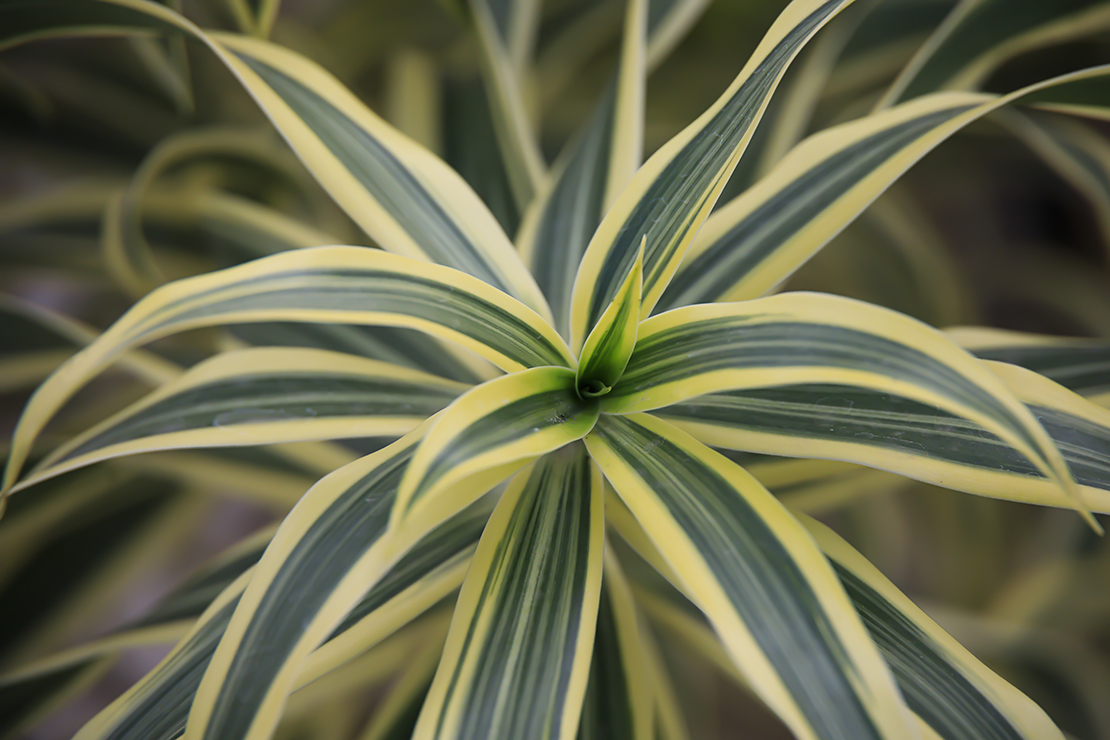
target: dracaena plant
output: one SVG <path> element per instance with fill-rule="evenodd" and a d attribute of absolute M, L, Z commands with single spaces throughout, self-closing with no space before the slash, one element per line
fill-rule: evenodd
<path fill-rule="evenodd" d="M 834 532 L 776 498 L 744 465 L 766 455 L 847 461 L 981 496 L 1076 509 L 1089 520 L 1110 508 L 1105 451 L 1110 432 L 1109 412 L 1043 376 L 999 359 L 1037 367 L 1090 391 L 1071 371 L 1106 347 L 978 330 L 944 333 L 892 310 L 828 294 L 772 292 L 919 158 L 962 127 L 1008 105 L 1098 115 L 1108 98 L 1107 68 L 1088 68 L 1002 94 L 936 90 L 975 71 L 1003 40 L 981 33 L 1004 3 L 966 2 L 869 114 L 805 138 L 730 202 L 713 211 L 792 60 L 852 0 L 793 0 L 716 103 L 641 163 L 645 77 L 678 33 L 666 20 L 701 3 L 627 1 L 618 63 L 591 117 L 547 173 L 521 97 L 523 42 L 503 14 L 528 3 L 452 4 L 477 41 L 506 189 L 522 219 L 515 245 L 481 198 L 445 162 L 384 122 L 323 68 L 296 52 L 255 37 L 202 30 L 169 7 L 142 0 L 1 0 L 0 31 L 6 45 L 46 36 L 122 34 L 187 39 L 224 66 L 255 101 L 312 175 L 376 246 L 305 246 L 313 237 L 272 219 L 268 234 L 287 248 L 278 254 L 166 284 L 135 221 L 134 190 L 110 202 L 105 237 L 112 268 L 139 301 L 98 337 L 53 322 L 85 347 L 48 377 L 29 400 L 12 437 L 4 493 L 28 498 L 97 464 L 158 451 L 374 438 L 388 442 L 319 479 L 275 528 L 248 539 L 179 588 L 156 611 L 124 632 L 4 674 L 0 701 L 35 704 L 118 649 L 182 621 L 188 628 L 164 661 L 81 729 L 80 738 L 267 738 L 321 697 L 378 679 L 398 677 L 364 731 L 367 738 L 687 737 L 678 695 L 643 614 L 670 625 L 762 702 L 799 738 L 1063 738 L 1045 712 L 960 646 Z M 188 329 L 275 324 L 388 327 L 388 352 L 285 347 L 236 347 L 182 371 L 140 348 Z M 153 393 L 70 438 L 30 466 L 40 433 L 81 388 L 116 362 L 160 385 Z M 1074 3 L 1002 34 L 1023 39 L 1040 24 L 1085 17 L 1094 3 Z M 246 29 L 260 32 L 271 24 L 277 3 L 236 4 Z M 242 155 L 248 141 L 219 144 Z"/>

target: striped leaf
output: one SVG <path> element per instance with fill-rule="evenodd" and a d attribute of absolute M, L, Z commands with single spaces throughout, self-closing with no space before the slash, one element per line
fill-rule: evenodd
<path fill-rule="evenodd" d="M 910 60 L 881 101 L 880 105 L 888 105 L 942 89 L 971 89 L 980 83 L 1004 61 L 1032 49 L 1095 33 L 1110 25 L 1110 9 L 1103 0 L 1057 0 L 1047 3 L 1036 0 L 963 0 Z"/>
<path fill-rule="evenodd" d="M 443 509 L 463 505 L 462 499 L 472 496 L 473 491 L 484 492 L 530 462 L 584 436 L 592 427 L 598 417 L 597 404 L 580 400 L 574 386 L 574 372 L 564 368 L 536 368 L 492 380 L 467 392 L 431 422 L 427 433 L 414 454 L 400 487 L 393 516 L 394 525 L 405 528 L 427 516 L 440 517 Z"/>
<path fill-rule="evenodd" d="M 412 257 L 438 262 L 472 274 L 517 297 L 544 316 L 549 313 L 543 297 L 489 210 L 454 171 L 418 144 L 391 128 L 322 68 L 302 56 L 260 40 L 226 34 L 207 35 L 190 22 L 162 6 L 140 0 L 45 0 L 30 6 L 20 2 L 0 3 L 0 47 L 48 36 L 164 33 L 185 34 L 199 40 L 230 70 L 261 107 L 304 164 L 343 209 L 382 248 Z"/>
<path fill-rule="evenodd" d="M 804 438 L 806 456 L 851 461 L 884 469 L 941 486 L 1002 499 L 1060 507 L 1070 506 L 1069 500 L 1023 456 L 987 429 L 938 409 L 935 405 L 918 403 L 879 392 L 833 385 L 796 386 L 708 395 L 661 410 L 657 413 L 709 445 L 783 455 L 796 455 Z M 1093 511 L 1106 512 L 1110 506 L 1110 420 L 1105 411 L 1034 373 L 1003 364 L 989 363 L 1014 395 L 1022 400 L 1055 442 L 1081 490 L 1085 502 Z M 802 490 L 795 499 L 789 486 L 775 489 L 793 504 L 809 508 L 815 501 Z M 829 493 L 865 490 L 866 481 L 850 475 Z"/>
<path fill-rule="evenodd" d="M 634 0 L 627 5 L 621 56 L 613 79 L 605 89 L 593 113 L 575 139 L 565 149 L 546 185 L 526 214 L 518 240 L 518 245 L 552 308 L 555 325 L 563 336 L 569 336 L 571 296 L 575 273 L 590 240 L 607 208 L 626 185 L 640 163 L 643 135 L 643 100 L 645 92 L 645 26 L 649 3 L 645 0 Z"/>
<path fill-rule="evenodd" d="M 442 599 L 461 583 L 467 564 L 488 517 L 490 509 L 480 502 L 444 523 L 412 548 L 359 602 L 300 668 L 292 689 L 305 685 L 367 650 Z M 249 574 L 230 585 L 209 607 L 192 631 L 159 666 L 93 720 L 77 736 L 83 740 L 110 738 L 117 740 L 171 740 L 181 735 L 202 677 L 229 622 L 249 578 Z"/>
<path fill-rule="evenodd" d="M 435 376 L 373 360 L 320 350 L 259 348 L 223 353 L 190 369 L 186 374 L 62 446 L 39 464 L 19 486 L 26 487 L 44 479 L 106 459 L 145 452 L 185 448 L 258 445 L 311 440 L 401 436 L 451 403 L 467 387 Z"/>
<path fill-rule="evenodd" d="M 402 475 L 425 428 L 421 427 L 393 445 L 341 468 L 321 480 L 303 498 L 283 522 L 252 575 L 227 624 L 201 682 L 189 714 L 186 738 L 268 737 L 276 726 L 285 700 L 305 658 L 325 640 L 371 586 L 382 578 L 391 561 L 388 523 Z"/>
<path fill-rule="evenodd" d="M 473 385 L 497 374 L 496 368 L 487 364 L 483 367 L 477 364 L 473 356 L 459 356 L 466 351 L 448 343 L 444 343 L 419 331 L 389 327 L 326 323 L 298 322 L 263 322 L 227 327 L 234 341 L 254 346 L 312 348 L 366 357 L 428 373 L 469 385 Z"/>
<path fill-rule="evenodd" d="M 550 311 L 529 273 L 491 213 L 457 173 L 424 148 L 395 131 L 363 105 L 335 79 L 307 59 L 274 45 L 220 34 L 216 39 L 235 56 L 224 55 L 224 61 L 236 72 L 289 143 L 333 197 L 379 246 L 391 251 L 444 264 L 469 273 L 514 296 L 546 317 Z"/>
<path fill-rule="evenodd" d="M 1003 106 L 1019 102 L 1070 100 L 1087 86 L 1094 85 L 1104 93 L 1110 68 L 1097 67 L 1041 82 L 1002 97 L 965 93 L 939 93 L 815 134 L 794 148 L 764 179 L 712 215 L 691 246 L 688 256 L 661 301 L 660 309 L 721 300 L 744 300 L 759 297 L 772 290 L 863 211 L 870 203 L 922 157 L 960 129 Z"/>
<path fill-rule="evenodd" d="M 906 703 L 928 728 L 923 737 L 950 740 L 969 738 L 1047 739 L 1062 736 L 1040 708 L 979 661 L 939 627 L 866 560 L 827 527 L 803 515 L 798 518 L 826 555 L 875 644 L 889 665 Z M 634 593 L 653 620 L 747 689 L 744 678 L 728 667 L 724 648 L 704 618 L 675 588 L 643 568 L 635 570 Z"/>
<path fill-rule="evenodd" d="M 807 517 L 802 517 L 802 522 L 829 559 L 851 600 L 894 675 L 908 706 L 944 740 L 958 740 L 969 737 L 1038 740 L 1062 739 L 1063 735 L 1039 706 L 984 665 L 935 623 L 853 548 L 828 528 Z"/>
<path fill-rule="evenodd" d="M 495 13 L 493 9 L 497 4 L 486 0 L 466 0 L 468 14 L 477 37 L 491 115 L 500 150 L 517 207 L 523 211 L 532 200 L 543 176 L 545 166 L 532 125 L 528 118 L 521 90 L 519 68 L 514 62 L 507 47 L 505 35 L 510 30 L 500 24 L 509 20 L 506 13 Z"/>
<path fill-rule="evenodd" d="M 572 345 L 578 349 L 610 303 L 632 268 L 642 240 L 646 237 L 642 317 L 650 314 L 685 253 L 686 249 L 712 208 L 752 134 L 753 129 L 785 69 L 809 38 L 852 0 L 795 0 L 784 10 L 733 83 L 717 101 L 692 124 L 652 155 L 609 209 L 585 253 L 575 281 L 571 326 Z"/>
<path fill-rule="evenodd" d="M 544 320 L 521 304 L 480 281 L 448 268 L 435 266 L 370 249 L 347 247 L 327 247 L 286 252 L 230 269 L 177 282 L 158 289 L 137 304 L 94 342 L 60 369 L 40 387 L 28 405 L 15 436 L 5 482 L 11 486 L 33 438 L 62 404 L 80 387 L 126 349 L 188 328 L 260 321 L 312 321 L 409 327 L 458 343 L 509 370 L 536 365 L 573 365 L 573 359 L 561 340 Z"/>
<path fill-rule="evenodd" d="M 1008 363 L 1032 370 L 1103 406 L 1110 400 L 1110 346 L 1105 341 L 1076 339 L 1030 334 L 982 327 L 959 327 L 945 331 L 953 340 L 982 359 Z"/>
<path fill-rule="evenodd" d="M 605 552 L 605 570 L 587 686 L 577 736 L 578 740 L 654 740 L 654 691 L 643 641 L 645 637 L 631 591 L 618 561 L 607 546 Z"/>
<path fill-rule="evenodd" d="M 444 653 L 414 733 L 414 738 L 573 738 L 586 685 L 601 586 L 603 521 L 601 476 L 579 444 L 544 457 L 517 476 L 500 499 L 474 555 L 454 613 Z"/>
<path fill-rule="evenodd" d="M 641 324 L 637 346 L 621 380 L 601 402 L 604 412 L 624 413 L 659 408 L 705 394 L 802 384 L 838 385 L 874 391 L 933 406 L 985 428 L 1008 443 L 1060 487 L 1080 512 L 1086 511 L 1079 490 L 1054 442 L 1033 416 L 992 373 L 934 329 L 895 312 L 843 298 L 818 294 L 794 293 L 740 303 L 693 306 L 658 315 Z M 893 470 L 898 463 L 892 457 L 887 463 Z"/>
<path fill-rule="evenodd" d="M 608 393 L 624 371 L 636 342 L 642 293 L 643 242 L 640 254 L 626 280 L 610 305 L 602 315 L 586 340 L 580 355 L 576 381 L 579 393 L 586 397 L 597 397 Z"/>
<path fill-rule="evenodd" d="M 647 415 L 603 417 L 585 441 L 593 457 L 698 607 L 707 615 L 735 663 L 754 690 L 799 738 L 915 737 L 909 718 L 888 672 L 830 568 L 804 530 L 768 492 L 740 468 L 677 429 Z"/>

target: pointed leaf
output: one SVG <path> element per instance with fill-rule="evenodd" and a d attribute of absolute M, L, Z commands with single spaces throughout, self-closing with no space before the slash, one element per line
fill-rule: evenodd
<path fill-rule="evenodd" d="M 616 200 L 589 244 L 575 281 L 571 326 L 572 346 L 579 348 L 630 272 L 641 241 L 646 236 L 642 317 L 649 315 L 678 266 L 688 246 L 712 208 L 752 134 L 753 129 L 788 64 L 812 35 L 852 0 L 794 0 L 778 18 L 739 75 L 714 105 L 652 156 Z"/>
<path fill-rule="evenodd" d="M 602 401 L 603 410 L 615 413 L 650 410 L 705 394 L 802 384 L 841 385 L 879 392 L 933 406 L 988 429 L 1026 457 L 1084 512 L 1085 503 L 1056 445 L 1034 417 L 991 372 L 932 327 L 891 311 L 853 300 L 821 294 L 793 293 L 742 303 L 691 306 L 655 316 L 642 324 L 636 349 L 621 380 Z"/>
<path fill-rule="evenodd" d="M 257 348 L 224 353 L 193 367 L 186 374 L 62 446 L 41 462 L 21 483 L 21 487 L 102 460 L 150 451 L 187 448 L 256 445 L 312 440 L 401 436 L 451 403 L 467 386 L 413 370 L 353 356 L 317 350 Z"/>
<path fill-rule="evenodd" d="M 635 345 L 638 330 L 642 288 L 643 242 L 640 253 L 624 284 L 587 338 L 580 356 L 576 379 L 580 392 L 592 397 L 607 394 L 624 371 Z"/>
<path fill-rule="evenodd" d="M 325 247 L 283 253 L 248 264 L 166 285 L 144 298 L 93 343 L 58 370 L 32 397 L 17 429 L 5 480 L 6 486 L 12 485 L 35 435 L 73 393 L 126 349 L 188 328 L 260 321 L 303 321 L 349 323 L 409 327 L 457 342 L 510 369 L 536 365 L 571 365 L 573 361 L 564 344 L 542 318 L 514 300 L 478 280 L 451 269 L 427 264 L 367 248 Z"/>
<path fill-rule="evenodd" d="M 474 486 L 484 492 L 536 458 L 579 439 L 591 429 L 598 416 L 597 404 L 582 401 L 575 391 L 573 370 L 552 367 L 534 369 L 494 379 L 467 392 L 432 421 L 427 435 L 419 445 L 398 491 L 394 522 L 398 526 L 428 516 L 437 516 L 449 500 L 454 507 L 458 498 Z"/>
<path fill-rule="evenodd" d="M 545 737 L 568 740 L 574 737 L 589 667 L 601 584 L 603 525 L 601 476 L 579 444 L 547 456 L 517 475 L 499 501 L 474 556 L 456 606 L 443 657 L 414 733 L 414 738 L 508 738 Z"/>
<path fill-rule="evenodd" d="M 762 486 L 737 466 L 670 425 L 646 415 L 603 417 L 586 441 L 591 454 L 699 608 L 704 611 L 753 689 L 800 738 L 915 737 L 905 708 L 888 671 L 828 565 L 804 530 Z"/>

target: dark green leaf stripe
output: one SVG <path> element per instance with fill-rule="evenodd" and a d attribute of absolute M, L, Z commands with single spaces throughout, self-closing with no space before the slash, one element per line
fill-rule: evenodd
<path fill-rule="evenodd" d="M 919 66 L 913 63 L 905 77 L 899 81 L 899 92 L 890 102 L 902 101 L 938 90 L 978 58 L 1017 36 L 1036 30 L 1040 27 L 1103 5 L 1105 0 L 1054 0 L 1047 2 L 1040 0 L 986 0 L 970 4 L 972 9 L 961 16 L 959 22 L 949 29 L 937 32 L 945 34 L 939 44 L 929 50 Z"/>
<path fill-rule="evenodd" d="M 121 720 L 104 737 L 113 740 L 170 740 L 179 736 L 185 725 L 197 688 L 238 601 L 237 596 L 208 620 L 203 629 L 191 635 L 183 649 L 157 668 L 143 680 L 142 699 L 129 705 Z M 431 578 L 470 555 L 476 545 L 489 514 L 489 506 L 479 502 L 438 527 L 404 556 L 362 599 L 329 637 L 329 642 L 347 632 L 424 579 Z M 251 566 L 258 558 L 244 552 L 242 560 L 229 561 L 220 571 L 224 577 L 234 577 L 233 569 L 239 565 Z M 195 584 L 196 588 L 218 576 L 214 571 Z"/>
<path fill-rule="evenodd" d="M 225 379 L 192 387 L 156 402 L 117 422 L 50 463 L 54 465 L 120 443 L 177 432 L 214 428 L 226 429 L 239 425 L 334 419 L 346 417 L 411 417 L 416 424 L 449 405 L 457 394 L 450 389 L 423 383 L 345 373 L 337 374 L 295 372 L 260 374 Z M 198 441 L 189 446 L 203 446 Z"/>
<path fill-rule="evenodd" d="M 409 511 L 447 474 L 479 456 L 530 436 L 552 429 L 587 424 L 597 415 L 597 403 L 581 400 L 572 385 L 573 377 L 569 372 L 566 387 L 546 390 L 508 402 L 475 420 L 440 449 L 428 465 L 412 497 L 405 505 Z M 460 403 L 466 402 L 468 397 L 462 396 Z"/>
<path fill-rule="evenodd" d="M 988 696 L 966 677 L 959 665 L 954 665 L 950 654 L 905 613 L 830 553 L 826 553 L 833 568 L 871 636 L 886 660 L 909 707 L 945 740 L 964 740 L 971 738 L 986 740 L 1032 740 L 1017 729 Z M 629 571 L 639 586 L 651 594 L 672 604 L 690 618 L 704 624 L 707 632 L 710 628 L 701 612 L 670 584 L 641 562 L 639 567 Z"/>
<path fill-rule="evenodd" d="M 1045 478 L 1025 457 L 982 427 L 929 405 L 866 389 L 832 385 L 795 385 L 775 388 L 710 394 L 662 409 L 656 414 L 676 423 L 686 422 L 800 439 L 825 440 L 889 450 L 968 467 L 1038 478 Z M 1081 418 L 1049 408 L 1032 406 L 1031 411 L 1054 439 L 1078 484 L 1110 491 L 1110 430 Z"/>
<path fill-rule="evenodd" d="M 296 320 L 296 312 L 316 309 L 332 312 L 380 312 L 445 323 L 453 329 L 484 344 L 488 343 L 524 366 L 565 365 L 567 361 L 563 353 L 513 313 L 445 283 L 390 271 L 360 270 L 294 269 L 234 283 L 234 294 L 221 297 L 229 289 L 217 288 L 168 304 L 146 319 L 144 330 L 153 334 L 184 322 L 219 324 L 222 315 L 254 311 L 281 311 L 288 320 Z M 203 302 L 189 309 L 182 305 Z"/>
<path fill-rule="evenodd" d="M 257 710 L 270 690 L 273 678 L 285 664 L 307 626 L 352 567 L 385 533 L 398 486 L 415 446 L 415 439 L 406 439 L 382 451 L 377 463 L 315 519 L 289 552 L 254 610 L 228 667 L 205 728 L 205 737 L 244 737 L 253 723 Z"/>
<path fill-rule="evenodd" d="M 1050 345 L 1024 345 L 971 348 L 971 352 L 982 359 L 1009 363 L 1030 369 L 1081 395 L 1092 395 L 1110 391 L 1110 344 L 1092 341 L 1088 343 Z"/>
<path fill-rule="evenodd" d="M 203 624 L 175 651 L 136 686 L 137 693 L 127 702 L 125 711 L 110 723 L 110 728 L 98 736 L 104 740 L 173 740 L 183 733 L 196 690 L 205 671 L 238 603 L 237 596 L 207 618 Z"/>
<path fill-rule="evenodd" d="M 833 566 L 865 625 L 890 667 L 908 706 L 945 740 L 963 740 L 970 737 L 979 740 L 1020 740 L 1024 737 L 996 707 L 989 698 L 985 696 L 952 665 L 938 645 L 903 613 L 845 567 L 834 561 Z"/>
<path fill-rule="evenodd" d="M 634 709 L 630 703 L 634 698 L 630 691 L 630 682 L 625 673 L 625 664 L 622 660 L 620 639 L 611 601 L 612 597 L 607 586 L 603 590 L 598 612 L 597 624 L 586 694 L 583 703 L 577 740 L 637 740 L 634 734 Z"/>
<path fill-rule="evenodd" d="M 684 241 L 687 234 L 702 224 L 696 216 L 718 196 L 734 165 L 737 151 L 788 64 L 800 48 L 825 21 L 846 4 L 844 0 L 830 0 L 822 4 L 784 37 L 722 107 L 663 169 L 639 199 L 616 234 L 598 271 L 596 286 L 588 299 L 587 330 L 594 325 L 611 301 L 635 261 L 643 236 L 647 236 L 644 260 L 644 296 L 650 296 L 661 280 L 668 279 L 675 252 Z"/>
<path fill-rule="evenodd" d="M 531 269 L 552 310 L 556 327 L 562 336 L 570 338 L 570 302 L 576 271 L 588 244 L 603 216 L 602 205 L 606 187 L 616 94 L 616 80 L 615 76 L 603 93 L 595 111 L 576 139 L 571 142 L 567 162 L 561 171 L 539 219 L 531 250 Z"/>
<path fill-rule="evenodd" d="M 490 265 L 482 254 L 416 178 L 379 142 L 363 127 L 354 122 L 321 96 L 277 69 L 245 54 L 236 55 L 261 77 L 313 131 L 377 201 L 385 205 L 390 213 L 433 261 L 469 273 L 510 294 L 514 291 Z"/>
<path fill-rule="evenodd" d="M 648 335 L 638 344 L 621 379 L 602 404 L 640 394 L 654 387 L 689 379 L 719 370 L 747 368 L 828 367 L 867 371 L 902 380 L 960 401 L 995 418 L 1003 419 L 1015 428 L 1034 449 L 1039 445 L 1024 430 L 1023 423 L 991 395 L 947 365 L 913 348 L 883 337 L 840 326 L 801 322 L 756 321 L 751 316 L 739 318 L 715 318 L 686 323 Z M 768 384 L 775 381 L 771 372 Z"/>
<path fill-rule="evenodd" d="M 822 159 L 746 214 L 710 245 L 682 265 L 661 299 L 659 310 L 719 300 L 744 276 L 823 213 L 845 193 L 924 135 L 974 106 L 963 104 L 925 114 L 870 135 Z"/>
<path fill-rule="evenodd" d="M 491 509 L 485 501 L 479 501 L 440 525 L 404 556 L 370 591 L 335 629 L 328 639 L 332 640 L 349 630 L 375 611 L 423 579 L 448 569 L 453 565 L 470 558 L 489 518 Z"/>
<path fill-rule="evenodd" d="M 591 603 L 596 604 L 600 573 L 600 490 L 583 446 L 574 444 L 565 451 L 543 457 L 529 472 L 518 497 L 507 493 L 501 505 L 512 509 L 495 513 L 471 565 L 448 640 L 442 665 L 451 667 L 450 673 L 437 676 L 421 727 L 435 717 L 435 736 L 477 740 L 496 738 L 565 737 L 568 702 L 576 702 L 572 683 L 576 665 L 582 671 L 589 652 L 580 649 L 584 633 L 592 629 Z M 457 703 L 464 707 L 456 727 L 449 727 L 448 707 Z"/>
<path fill-rule="evenodd" d="M 726 480 L 681 447 L 625 417 L 603 416 L 592 434 L 602 439 L 660 500 L 689 537 L 792 696 L 817 737 L 850 740 L 881 736 L 847 676 L 853 662 L 807 579 L 791 555 L 749 502 Z"/>
<path fill-rule="evenodd" d="M 256 346 L 283 346 L 313 348 L 344 353 L 378 360 L 422 371 L 467 384 L 476 384 L 483 379 L 451 354 L 434 338 L 413 330 L 387 327 L 352 325 L 280 322 L 260 322 L 229 327 L 230 331 L 239 339 Z"/>

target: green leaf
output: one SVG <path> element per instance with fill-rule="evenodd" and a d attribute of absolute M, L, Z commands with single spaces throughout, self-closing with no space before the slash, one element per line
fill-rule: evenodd
<path fill-rule="evenodd" d="M 791 60 L 815 32 L 852 0 L 795 0 L 780 16 L 728 90 L 693 123 L 657 151 L 638 172 L 607 213 L 591 241 L 575 279 L 571 326 L 572 346 L 579 348 L 631 271 L 642 240 L 646 237 L 642 318 L 650 314 L 735 167 L 770 96 Z"/>
<path fill-rule="evenodd" d="M 429 516 L 438 518 L 443 508 L 464 505 L 463 500 L 475 491 L 484 492 L 538 457 L 579 439 L 590 430 L 598 417 L 597 403 L 580 400 L 574 386 L 574 372 L 568 369 L 551 367 L 533 369 L 497 378 L 468 391 L 432 421 L 407 470 L 399 491 L 393 521 L 397 527 L 407 527 Z"/>
<path fill-rule="evenodd" d="M 740 303 L 691 306 L 655 316 L 641 325 L 637 347 L 622 378 L 602 402 L 603 411 L 621 413 L 659 408 L 705 394 L 804 384 L 846 386 L 912 400 L 974 423 L 1003 439 L 1053 481 L 1082 513 L 1086 506 L 1056 445 L 1034 417 L 995 375 L 935 329 L 903 315 L 865 303 L 822 294 L 792 293 Z M 907 461 L 901 455 L 890 455 L 882 466 L 901 472 Z M 814 405 L 807 414 L 821 413 L 821 405 Z M 913 461 L 905 474 L 914 475 Z"/>
<path fill-rule="evenodd" d="M 981 359 L 1008 363 L 1032 370 L 1101 405 L 1106 405 L 1110 391 L 1110 344 L 1103 340 L 1077 339 L 1031 334 L 981 327 L 958 327 L 945 331 L 952 339 Z"/>
<path fill-rule="evenodd" d="M 471 21 L 477 37 L 486 90 L 495 131 L 515 201 L 519 210 L 523 211 L 532 200 L 543 176 L 545 165 L 522 97 L 518 71 L 508 50 L 489 0 L 466 0 Z M 508 21 L 502 13 L 502 20 Z"/>
<path fill-rule="evenodd" d="M 439 262 L 472 274 L 513 295 L 544 315 L 549 313 L 543 297 L 489 210 L 452 169 L 419 145 L 390 127 L 323 69 L 303 56 L 260 40 L 227 34 L 207 35 L 184 18 L 157 4 L 134 0 L 44 0 L 31 6 L 13 0 L 0 5 L 0 48 L 38 38 L 70 35 L 185 34 L 199 40 L 230 70 L 253 97 L 313 175 L 354 220 L 382 248 L 415 258 Z"/>
<path fill-rule="evenodd" d="M 570 308 L 574 277 L 591 238 L 607 208 L 626 185 L 639 165 L 643 143 L 643 104 L 646 69 L 644 60 L 646 0 L 636 0 L 627 6 L 621 55 L 613 80 L 604 90 L 594 112 L 573 141 L 567 145 L 545 187 L 527 212 L 517 243 L 551 306 L 556 328 L 569 338 Z"/>
<path fill-rule="evenodd" d="M 658 414 L 681 426 L 707 444 L 784 455 L 797 454 L 800 439 L 805 439 L 805 455 L 855 462 L 889 470 L 937 485 L 1002 499 L 1062 507 L 1070 505 L 1059 489 L 1016 450 L 983 427 L 940 410 L 935 405 L 919 403 L 876 391 L 831 385 L 797 386 L 708 395 L 661 410 Z M 1099 513 L 1110 509 L 1110 414 L 1040 376 L 1013 366 L 988 363 L 1013 393 L 1022 400 L 1057 445 L 1088 506 Z M 862 482 L 849 480 L 849 485 L 862 486 Z"/>
<path fill-rule="evenodd" d="M 607 547 L 603 586 L 597 617 L 597 625 L 589 674 L 577 736 L 577 740 L 654 740 L 654 697 L 644 639 L 637 609 L 631 591 L 618 561 Z"/>
<path fill-rule="evenodd" d="M 400 437 L 451 403 L 467 387 L 417 371 L 337 353 L 316 350 L 258 348 L 223 353 L 192 368 L 187 373 L 60 447 L 40 463 L 21 483 L 22 487 L 85 465 L 116 457 L 153 451 L 185 448 L 258 445 L 314 440 L 375 437 Z"/>
<path fill-rule="evenodd" d="M 488 517 L 490 509 L 482 501 L 444 522 L 420 541 L 378 581 L 330 633 L 324 643 L 300 666 L 293 687 L 303 686 L 368 649 L 441 600 L 461 583 L 467 564 Z M 114 740 L 171 740 L 181 735 L 201 681 L 250 576 L 246 575 L 233 582 L 208 608 L 190 634 L 154 670 L 88 724 L 78 736 L 83 740 L 110 738 Z"/>
<path fill-rule="evenodd" d="M 909 718 L 885 665 L 852 609 L 833 572 L 805 531 L 762 486 L 737 466 L 670 425 L 646 415 L 604 416 L 586 440 L 590 453 L 692 599 L 711 621 L 738 669 L 745 675 L 754 692 L 771 707 L 799 738 L 914 737 Z"/>
<path fill-rule="evenodd" d="M 642 293 L 643 243 L 640 254 L 624 284 L 586 339 L 580 356 L 576 379 L 576 383 L 580 393 L 588 397 L 602 396 L 608 392 L 621 376 L 633 351 L 636 342 Z"/>
<path fill-rule="evenodd" d="M 436 266 L 366 248 L 328 247 L 286 252 L 234 268 L 173 283 L 156 290 L 138 303 L 92 344 L 59 369 L 32 397 L 15 433 L 5 483 L 12 485 L 35 435 L 72 394 L 125 349 L 189 328 L 260 321 L 306 321 L 398 326 L 416 329 L 459 343 L 508 369 L 539 365 L 573 365 L 573 359 L 565 345 L 542 318 L 508 296 L 474 278 L 445 267 Z"/>
<path fill-rule="evenodd" d="M 517 475 L 497 504 L 473 558 L 454 613 L 444 653 L 414 733 L 414 738 L 509 738 L 542 737 L 568 740 L 574 736 L 590 663 L 601 583 L 604 529 L 601 476 L 579 444 L 544 457 Z"/>
<path fill-rule="evenodd" d="M 831 562 L 861 618 L 891 669 L 908 706 L 944 740 L 959 740 L 967 737 L 1036 740 L 1062 739 L 1063 735 L 1041 708 L 978 660 L 906 597 L 870 563 L 831 530 L 812 519 L 803 516 L 802 521 Z"/>
<path fill-rule="evenodd" d="M 686 259 L 660 302 L 660 309 L 721 300 L 735 301 L 761 297 L 777 286 L 862 212 L 870 203 L 922 157 L 954 133 L 987 114 L 1009 104 L 1073 100 L 1076 93 L 1093 84 L 1105 94 L 1110 67 L 1095 67 L 1034 84 L 1003 97 L 964 93 L 939 93 L 815 134 L 794 148 L 764 179 L 711 216 L 691 246 Z"/>

